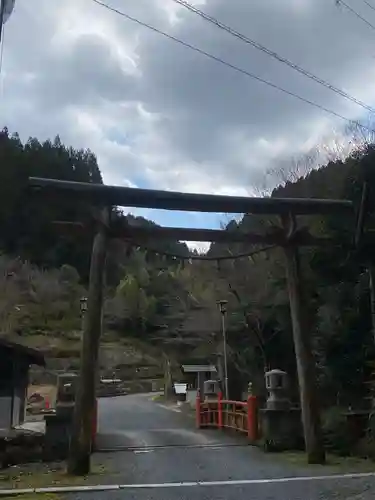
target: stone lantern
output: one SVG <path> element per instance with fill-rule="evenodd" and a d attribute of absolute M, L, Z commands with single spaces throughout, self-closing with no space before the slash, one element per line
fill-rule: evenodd
<path fill-rule="evenodd" d="M 63 373 L 58 376 L 57 385 L 56 411 L 54 415 L 45 415 L 46 426 L 46 430 L 43 449 L 44 458 L 51 461 L 58 460 L 65 460 L 68 454 L 75 402 L 76 389 L 78 377 L 75 373 Z"/>
<path fill-rule="evenodd" d="M 260 410 L 260 417 L 264 447 L 268 451 L 280 451 L 294 449 L 303 449 L 303 434 L 300 409 L 292 407 L 288 394 L 288 377 L 287 373 L 281 370 L 276 369 L 266 372 L 265 377 L 266 386 L 268 393 L 268 398 L 266 402 L 266 407 Z"/>
<path fill-rule="evenodd" d="M 220 390 L 219 384 L 219 380 L 208 380 L 204 381 L 204 399 L 207 400 L 212 400 L 212 399 L 216 400 Z"/>
<path fill-rule="evenodd" d="M 62 403 L 74 403 L 75 399 L 76 385 L 78 380 L 78 376 L 73 373 L 65 373 L 58 376 L 57 387 L 57 405 L 60 405 Z"/>
<path fill-rule="evenodd" d="M 291 405 L 290 401 L 288 397 L 288 377 L 287 373 L 281 370 L 275 369 L 270 371 L 266 372 L 265 376 L 266 384 L 266 388 L 269 394 L 266 404 L 267 409 L 289 409 Z"/>

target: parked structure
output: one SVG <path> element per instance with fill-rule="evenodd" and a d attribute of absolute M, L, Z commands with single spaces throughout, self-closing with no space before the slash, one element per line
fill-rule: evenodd
<path fill-rule="evenodd" d="M 45 366 L 45 360 L 43 355 L 38 351 L 10 341 L 0 337 L 0 429 L 8 429 L 20 425 L 24 422 L 25 416 L 27 391 L 30 365 Z"/>

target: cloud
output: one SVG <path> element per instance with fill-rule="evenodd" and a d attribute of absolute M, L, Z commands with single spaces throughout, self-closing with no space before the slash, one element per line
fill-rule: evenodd
<path fill-rule="evenodd" d="M 17 0 L 14 12 L 6 26 L 0 124 L 20 133 L 22 139 L 34 134 L 42 139 L 59 134 L 64 142 L 77 147 L 90 147 L 97 155 L 105 182 L 110 183 L 186 191 L 246 195 L 251 194 L 266 170 L 288 157 L 296 154 L 342 126 L 341 121 L 319 110 L 208 59 L 99 6 L 90 0 L 66 0 L 59 2 L 48 0 Z M 212 16 L 216 17 L 371 105 L 375 103 L 375 92 L 372 85 L 374 74 L 373 33 L 347 11 L 336 7 L 334 0 L 253 0 L 204 0 L 195 3 Z M 132 3 L 121 0 L 105 0 L 112 6 L 228 61 L 339 113 L 355 119 L 364 117 L 364 110 L 223 32 L 169 0 L 138 0 Z M 365 6 L 352 5 L 375 23 L 375 13 Z"/>

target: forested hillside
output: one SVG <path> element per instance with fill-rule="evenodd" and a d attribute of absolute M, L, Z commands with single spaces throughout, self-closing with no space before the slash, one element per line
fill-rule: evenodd
<path fill-rule="evenodd" d="M 285 369 L 294 377 L 295 367 L 288 299 L 286 291 L 283 253 L 276 249 L 233 261 L 209 262 L 187 261 L 163 257 L 145 249 L 131 248 L 119 241 L 112 241 L 108 260 L 104 344 L 135 346 L 140 357 L 153 355 L 155 359 L 182 360 L 216 358 L 222 348 L 217 300 L 228 299 L 228 334 L 232 388 L 235 394 L 252 379 L 257 391 L 263 391 L 263 371 L 269 367 Z M 60 352 L 76 366 L 80 333 L 79 298 L 86 290 L 92 235 L 62 234 L 52 222 L 56 220 L 88 220 L 90 215 L 86 207 L 67 199 L 62 205 L 50 200 L 48 206 L 39 199 L 25 194 L 27 178 L 31 175 L 89 182 L 102 182 L 95 156 L 89 151 L 77 151 L 62 145 L 59 139 L 41 144 L 34 138 L 24 144 L 5 130 L 0 135 L 0 217 L 2 230 L 0 234 L 2 282 L 1 307 L 1 326 L 3 333 L 35 345 L 59 345 Z M 300 220 L 316 234 L 330 236 L 340 242 L 339 247 L 306 249 L 302 253 L 303 272 L 307 289 L 311 329 L 318 369 L 321 398 L 326 405 L 336 404 L 345 406 L 360 404 L 368 393 L 370 373 L 374 355 L 374 337 L 372 333 L 368 269 L 373 263 L 373 255 L 355 252 L 349 247 L 354 233 L 354 219 L 343 220 L 337 217 L 305 217 Z M 287 197 L 347 198 L 359 201 L 363 177 L 368 178 L 373 201 L 375 150 L 370 147 L 343 161 L 332 162 L 294 182 L 288 182 L 273 191 L 272 196 Z M 280 223 L 274 218 L 245 215 L 239 223 L 232 221 L 226 231 L 265 231 L 267 227 Z M 212 245 L 208 257 L 251 251 L 247 245 Z M 159 250 L 189 256 L 187 245 L 176 242 L 156 243 Z M 109 357 L 106 366 L 114 369 L 124 361 Z M 373 218 L 369 218 L 366 230 L 375 229 Z M 153 224 L 141 218 L 133 219 L 132 223 Z"/>
<path fill-rule="evenodd" d="M 43 199 L 36 194 L 32 195 L 27 188 L 28 176 L 38 176 L 84 182 L 103 183 L 95 155 L 89 150 L 75 150 L 62 144 L 59 138 L 41 143 L 32 137 L 23 145 L 17 134 L 11 135 L 5 128 L 0 134 L 0 211 L 1 285 L 0 328 L 3 335 L 14 336 L 16 340 L 41 348 L 55 361 L 50 366 L 63 369 L 77 369 L 78 363 L 81 322 L 80 313 L 80 299 L 86 292 L 93 234 L 88 231 L 65 231 L 53 222 L 66 220 L 87 223 L 91 220 L 90 207 L 71 199 Z M 150 328 L 150 319 L 144 318 L 145 312 L 157 322 L 165 302 L 165 291 L 156 284 L 162 279 L 162 268 L 173 269 L 176 265 L 170 267 L 157 256 L 148 258 L 151 275 L 146 284 L 142 280 L 141 299 L 135 303 L 127 300 L 132 276 L 139 278 L 148 272 L 143 265 L 145 258 L 143 253 L 135 250 L 129 260 L 130 247 L 119 241 L 112 241 L 107 261 L 107 275 L 106 306 L 109 327 L 119 331 L 119 336 L 108 333 L 104 338 L 106 342 L 103 366 L 111 369 L 123 361 L 150 362 L 149 347 L 145 351 L 142 344 L 134 351 L 134 341 L 127 344 L 125 330 L 130 329 L 129 336 L 138 337 L 144 329 Z M 188 255 L 189 251 L 185 244 L 177 242 L 157 242 L 154 246 L 165 251 Z M 134 224 L 149 225 L 155 223 L 127 214 L 128 221 Z M 125 342 L 124 357 L 118 356 L 118 341 Z M 120 219 L 125 216 L 120 210 L 113 214 Z"/>
<path fill-rule="evenodd" d="M 321 397 L 325 404 L 337 403 L 347 407 L 363 404 L 363 398 L 368 396 L 370 373 L 373 369 L 374 337 L 372 333 L 368 269 L 373 265 L 374 257 L 369 244 L 365 253 L 354 251 L 352 245 L 355 229 L 355 218 L 343 218 L 336 216 L 300 217 L 299 224 L 308 226 L 313 234 L 332 238 L 340 244 L 326 248 L 310 248 L 301 250 L 304 278 L 309 311 L 309 320 L 318 370 Z M 255 369 L 258 373 L 258 380 L 262 380 L 263 366 L 282 368 L 291 373 L 295 372 L 294 354 L 283 255 L 280 250 L 271 250 L 253 258 L 234 261 L 222 264 L 215 282 L 222 287 L 222 295 L 229 300 L 230 310 L 237 312 L 228 316 L 231 330 L 228 338 L 235 339 L 235 348 L 241 368 L 251 378 Z M 375 152 L 371 146 L 366 151 L 358 152 L 345 161 L 332 162 L 293 182 L 287 182 L 273 191 L 272 197 L 303 197 L 351 199 L 359 203 L 363 180 L 367 178 L 370 188 L 370 211 L 373 213 Z M 230 230 L 263 232 L 268 227 L 281 224 L 275 218 L 246 215 L 239 224 L 231 223 Z M 367 219 L 366 230 L 367 235 L 374 229 L 373 216 Z M 222 245 L 211 246 L 211 254 L 226 252 Z M 246 247 L 238 244 L 229 249 L 233 253 L 246 251 Z"/>

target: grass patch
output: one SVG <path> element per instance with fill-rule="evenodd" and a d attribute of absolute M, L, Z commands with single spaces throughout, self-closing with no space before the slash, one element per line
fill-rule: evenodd
<path fill-rule="evenodd" d="M 0 489 L 15 489 L 38 488 L 57 486 L 69 486 L 92 485 L 105 482 L 105 478 L 108 480 L 109 473 L 108 468 L 101 464 L 93 464 L 91 473 L 86 476 L 71 476 L 66 473 L 65 463 L 53 464 L 47 464 L 39 463 L 37 464 L 32 464 L 16 467 L 12 467 L 0 473 Z"/>
<path fill-rule="evenodd" d="M 157 394 L 151 398 L 153 402 L 154 401 L 165 401 L 165 398 L 164 394 Z"/>
<path fill-rule="evenodd" d="M 375 463 L 370 460 L 357 457 L 343 457 L 331 454 L 327 454 L 325 465 L 313 464 L 308 464 L 305 452 L 297 452 L 285 451 L 287 452 L 273 453 L 267 453 L 268 456 L 271 456 L 278 460 L 283 461 L 298 467 L 306 467 L 317 470 L 321 469 L 327 472 L 327 468 L 331 472 L 339 473 L 362 472 L 375 472 Z"/>

